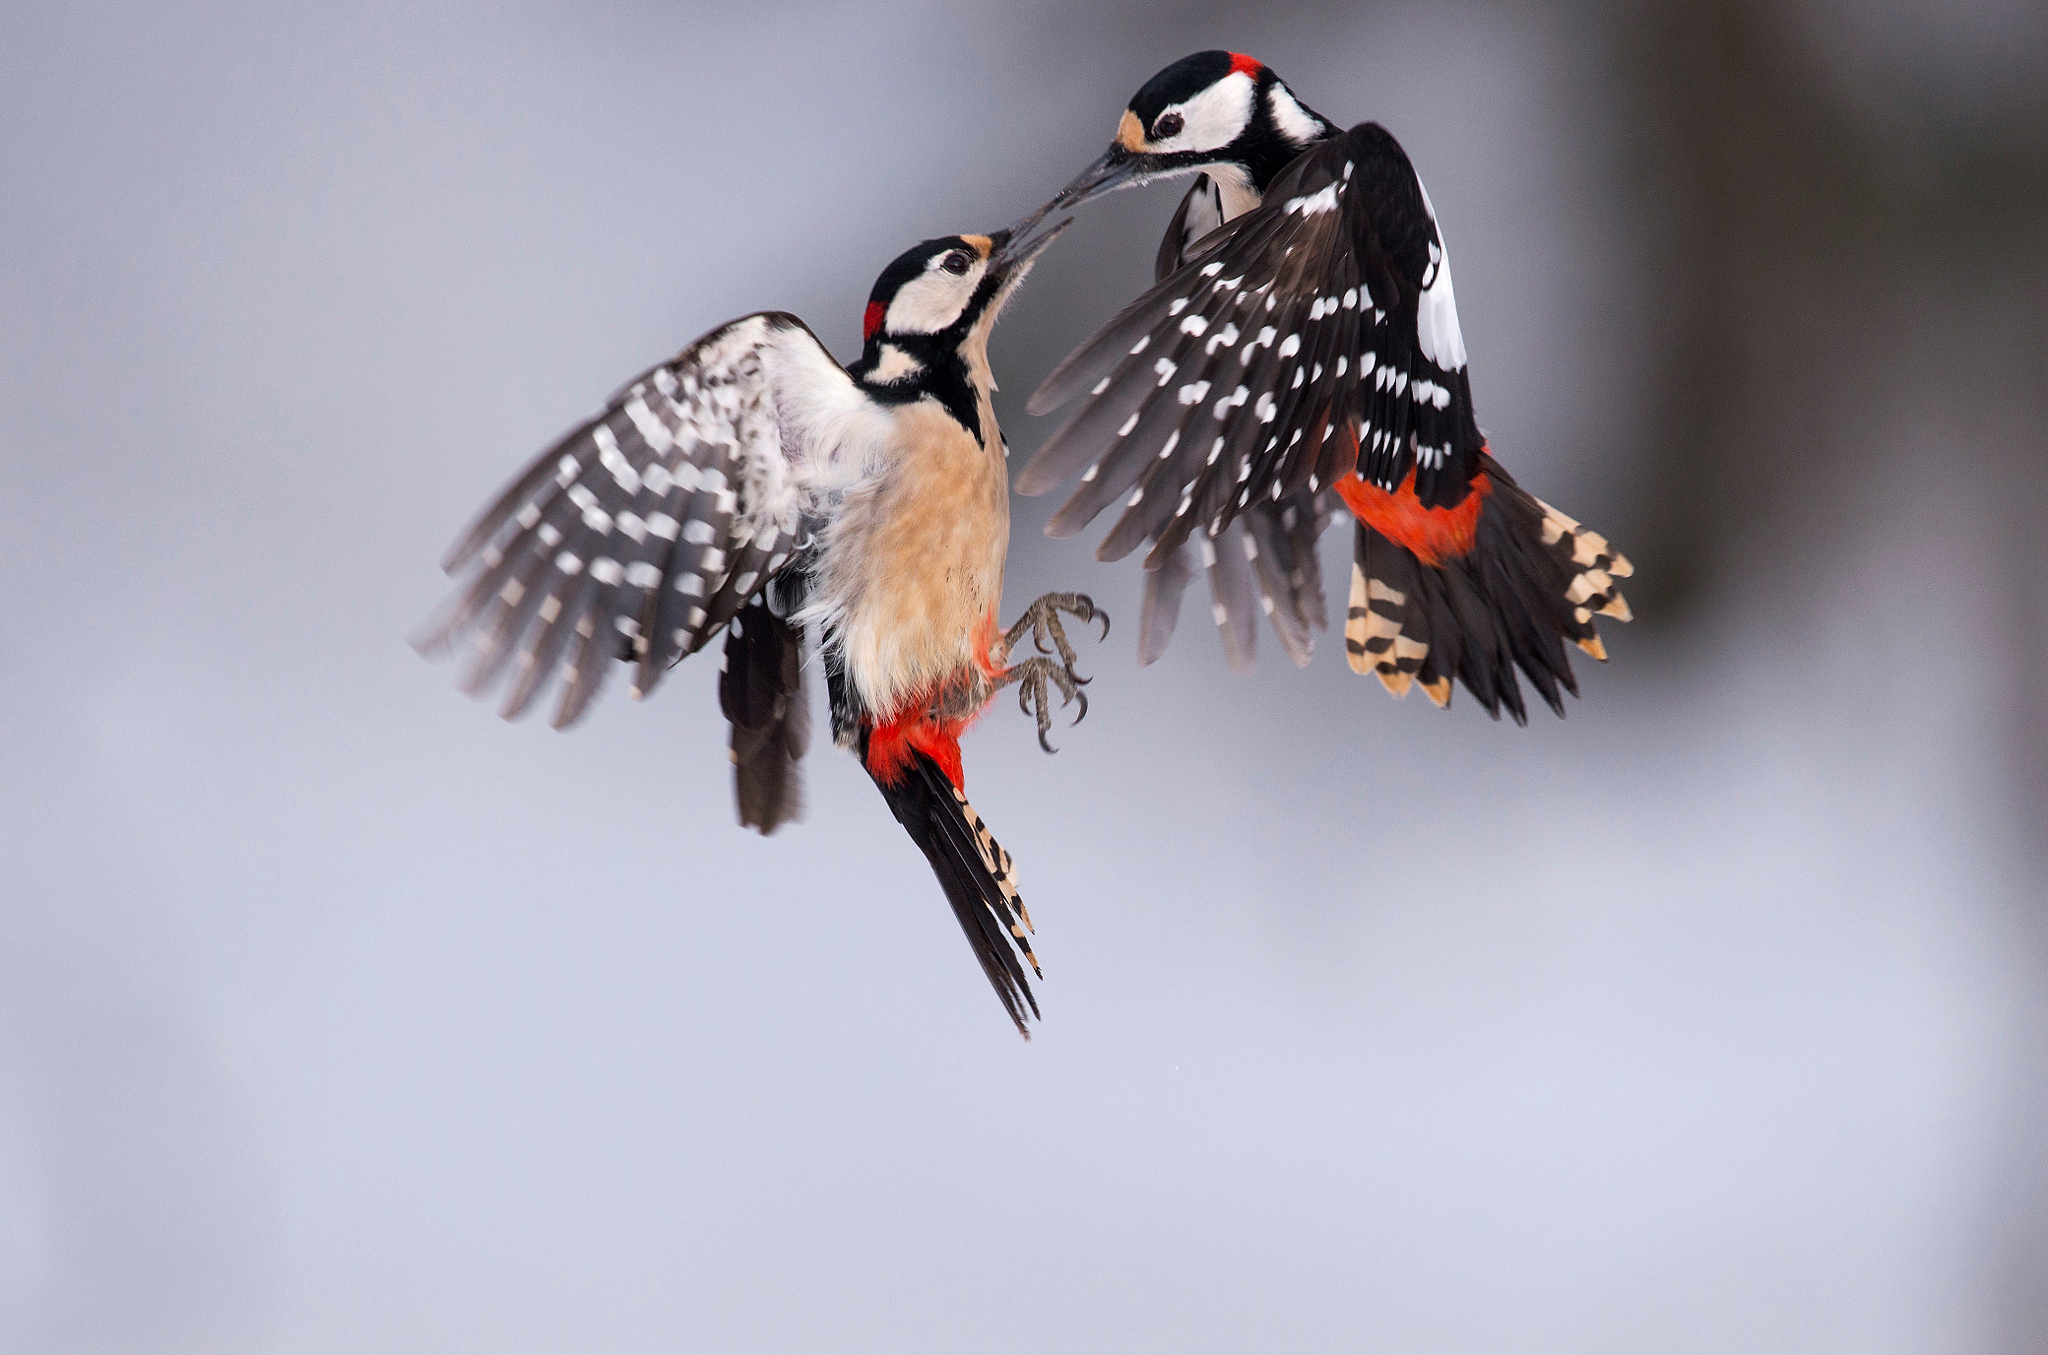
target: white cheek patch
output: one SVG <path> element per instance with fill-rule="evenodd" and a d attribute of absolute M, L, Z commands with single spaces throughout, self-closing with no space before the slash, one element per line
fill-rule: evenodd
<path fill-rule="evenodd" d="M 1156 153 L 1187 151 L 1208 151 L 1222 148 L 1234 141 L 1250 122 L 1256 86 L 1250 76 L 1241 72 L 1233 72 L 1184 103 L 1161 112 L 1178 112 L 1185 121 L 1182 130 L 1176 136 L 1147 143 L 1146 150 Z"/>
<path fill-rule="evenodd" d="M 942 331 L 959 319 L 981 279 L 986 264 L 978 261 L 966 274 L 957 276 L 940 270 L 931 270 L 903 285 L 891 302 L 885 316 L 884 329 L 889 332 L 909 334 L 927 334 Z"/>

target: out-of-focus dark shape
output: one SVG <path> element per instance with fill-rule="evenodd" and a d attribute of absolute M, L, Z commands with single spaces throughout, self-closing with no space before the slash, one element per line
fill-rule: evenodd
<path fill-rule="evenodd" d="M 1638 606 L 1653 623 L 1703 615 L 1735 594 L 1776 596 L 1823 572 L 1868 518 L 1956 500 L 1983 538 L 1973 552 L 1886 563 L 1946 575 L 1958 617 L 1924 616 L 1925 643 L 1951 649 L 1957 668 L 1995 676 L 2007 765 L 1984 770 L 2010 783 L 2011 836 L 2039 869 L 2048 856 L 2048 318 L 2048 11 L 2026 4 L 1701 4 L 1653 0 L 1613 6 L 1637 178 L 1656 224 L 1656 416 L 1643 453 L 1653 461 L 1641 518 L 1620 528 L 1645 542 Z M 2048 1324 L 2048 1044 L 2036 1029 L 2019 1048 L 2025 1097 L 2012 1113 L 2007 1194 L 1993 1213 L 2006 1349 L 2041 1350 Z M 2048 981 L 2048 908 L 2036 892 L 2036 912 L 2014 920 L 2038 981 Z"/>

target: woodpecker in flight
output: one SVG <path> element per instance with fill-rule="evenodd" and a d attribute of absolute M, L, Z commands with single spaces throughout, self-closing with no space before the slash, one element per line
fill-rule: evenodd
<path fill-rule="evenodd" d="M 575 722 L 597 693 L 614 658 L 632 663 L 634 696 L 650 693 L 671 665 L 725 633 L 720 702 L 730 724 L 740 822 L 767 834 L 796 814 L 807 726 L 802 647 L 810 631 L 825 675 L 835 742 L 859 755 L 892 811 L 928 859 L 983 969 L 1020 1032 L 1037 1008 L 1021 964 L 1037 967 L 1011 860 L 966 800 L 958 735 L 1000 689 L 1015 683 L 1045 742 L 1050 688 L 1086 710 L 1060 614 L 1108 621 L 1080 594 L 1044 595 L 1006 632 L 997 625 L 1009 531 L 1007 453 L 992 407 L 986 344 L 999 312 L 1066 221 L 1034 236 L 1042 211 L 1002 232 L 931 239 L 900 255 L 878 278 L 865 311 L 862 356 L 843 368 L 797 316 L 764 311 L 718 327 L 636 380 L 522 471 L 449 550 L 443 567 L 465 579 L 417 642 L 425 652 L 466 651 L 462 684 L 474 694 L 507 677 L 504 715 L 515 718 L 556 685 L 555 727 Z M 1041 653 L 1008 661 L 1027 632 Z"/>
<path fill-rule="evenodd" d="M 1125 507 L 1097 554 L 1115 560 L 1150 542 L 1139 657 L 1149 663 L 1165 649 L 1198 554 L 1212 582 L 1215 618 L 1234 666 L 1250 663 L 1255 629 L 1253 587 L 1291 658 L 1306 663 L 1312 630 L 1327 626 L 1314 544 L 1342 509 L 1356 521 L 1346 642 L 1351 665 L 1401 696 L 1417 684 L 1441 707 L 1459 679 L 1491 714 L 1526 722 L 1517 666 L 1560 716 L 1563 691 L 1577 692 L 1563 640 L 1604 661 L 1594 616 L 1630 619 L 1615 582 L 1633 569 L 1604 539 L 1522 490 L 1493 457 L 1476 422 L 1446 247 L 1427 193 L 1398 142 L 1375 122 L 1343 131 L 1302 103 L 1271 70 L 1245 55 L 1210 50 L 1168 65 L 1141 88 L 1122 114 L 1112 146 L 1047 206 L 1061 211 L 1118 188 L 1196 174 L 1158 250 L 1154 286 L 1058 366 L 1028 402 L 1034 415 L 1086 398 L 1018 476 L 1020 493 L 1045 493 L 1079 471 L 1081 483 L 1048 524 L 1052 536 L 1073 535 L 1115 500 Z"/>

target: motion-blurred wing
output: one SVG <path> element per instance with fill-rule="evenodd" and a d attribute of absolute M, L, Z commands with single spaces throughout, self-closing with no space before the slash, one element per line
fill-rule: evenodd
<path fill-rule="evenodd" d="M 813 447 L 828 412 L 859 400 L 851 379 L 796 316 L 764 312 L 719 327 L 627 386 L 599 413 L 534 460 L 475 521 L 443 559 L 444 569 L 468 578 L 416 643 L 424 650 L 445 650 L 468 637 L 463 687 L 476 694 L 511 672 L 502 714 L 518 717 L 556 680 L 562 689 L 552 724 L 564 728 L 587 708 L 614 657 L 636 660 L 635 695 L 650 692 L 669 666 L 711 640 L 804 545 L 803 514 L 813 467 L 829 462 L 832 449 Z"/>
<path fill-rule="evenodd" d="M 1255 661 L 1256 615 L 1247 603 L 1253 587 L 1289 659 L 1298 666 L 1306 666 L 1313 654 L 1313 633 L 1328 629 L 1327 609 L 1315 546 L 1335 510 L 1304 487 L 1276 502 L 1265 499 L 1247 506 L 1243 521 L 1230 523 L 1209 543 L 1184 542 L 1156 568 L 1147 570 L 1140 628 L 1139 660 L 1149 665 L 1162 655 L 1176 627 L 1183 591 L 1198 567 L 1207 575 L 1212 599 L 1211 611 L 1232 669 L 1249 669 Z M 1221 194 L 1214 180 L 1202 173 L 1183 198 L 1164 235 L 1155 262 L 1155 281 L 1164 281 L 1201 247 L 1200 242 L 1223 223 Z"/>
<path fill-rule="evenodd" d="M 1148 568 L 1157 569 L 1199 528 L 1213 541 L 1252 504 L 1317 493 L 1353 469 L 1391 490 L 1413 469 L 1424 506 L 1457 503 L 1476 469 L 1482 440 L 1474 422 L 1447 261 L 1428 201 L 1404 153 L 1385 129 L 1366 123 L 1303 153 L 1272 186 L 1262 204 L 1200 241 L 1193 258 L 1109 323 L 1051 374 L 1030 402 L 1037 413 L 1085 394 L 1086 400 L 1017 478 L 1020 492 L 1041 493 L 1079 471 L 1081 484 L 1048 525 L 1052 535 L 1071 535 L 1117 499 L 1125 508 L 1097 555 L 1115 560 L 1149 539 Z"/>

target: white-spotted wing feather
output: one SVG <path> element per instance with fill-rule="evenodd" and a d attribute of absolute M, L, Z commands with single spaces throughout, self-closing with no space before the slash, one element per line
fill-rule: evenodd
<path fill-rule="evenodd" d="M 674 660 L 700 648 L 801 549 L 806 519 L 824 499 L 860 477 L 875 408 L 805 326 L 792 316 L 764 312 L 721 326 L 623 388 L 602 411 L 537 458 L 478 518 L 443 560 L 449 572 L 467 574 L 466 584 L 417 642 L 424 650 L 468 644 L 467 687 L 482 688 L 513 671 L 504 713 L 516 717 L 553 684 L 563 692 L 553 722 L 565 726 L 587 709 L 614 657 L 637 658 L 636 694 L 650 690 Z"/>

